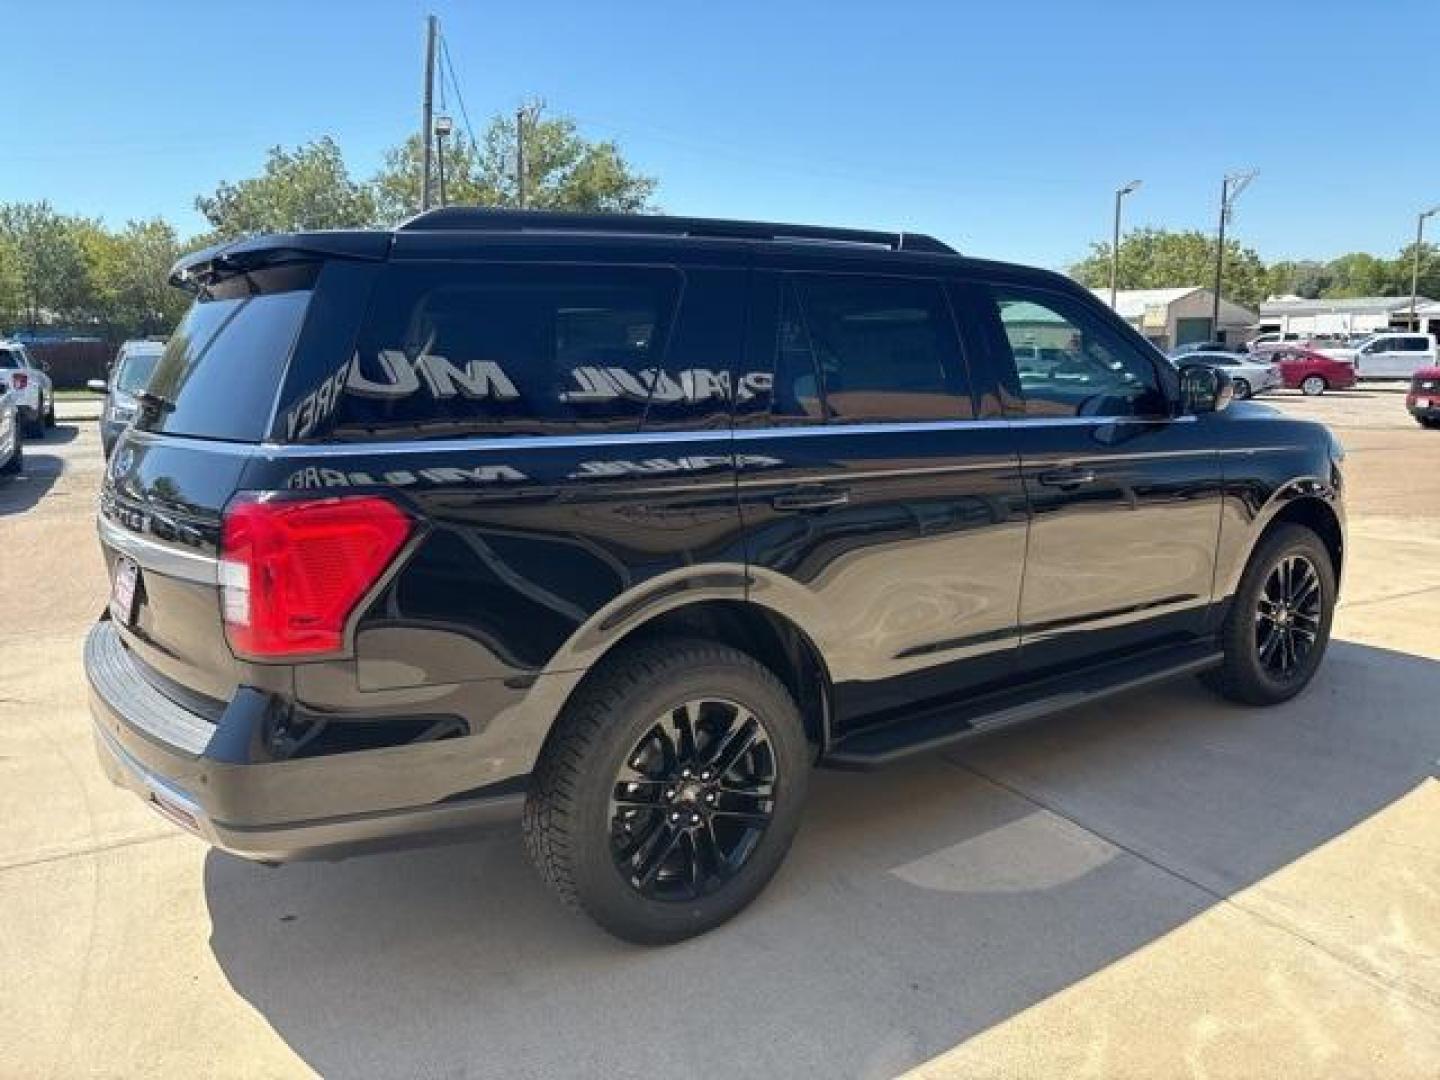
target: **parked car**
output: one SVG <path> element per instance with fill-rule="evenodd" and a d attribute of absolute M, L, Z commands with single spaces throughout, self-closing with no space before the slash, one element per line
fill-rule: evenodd
<path fill-rule="evenodd" d="M 1283 388 L 1298 389 L 1308 396 L 1321 395 L 1328 389 L 1348 389 L 1356 385 L 1356 374 L 1353 364 L 1307 347 L 1287 347 L 1272 354 L 1272 358 L 1279 371 Z"/>
<path fill-rule="evenodd" d="M 1435 366 L 1440 360 L 1435 337 L 1429 334 L 1389 332 L 1372 335 L 1353 348 L 1326 348 L 1321 351 L 1333 358 L 1351 360 L 1358 378 L 1410 379 L 1418 369 Z"/>
<path fill-rule="evenodd" d="M 0 475 L 8 476 L 21 472 L 23 468 L 23 426 L 20 415 L 18 402 L 14 393 L 7 385 L 0 383 Z"/>
<path fill-rule="evenodd" d="M 34 438 L 43 438 L 46 428 L 56 426 L 52 382 L 44 366 L 31 358 L 25 346 L 17 342 L 0 340 L 0 381 L 15 394 L 25 434 Z"/>
<path fill-rule="evenodd" d="M 1278 387 L 1282 384 L 1278 368 L 1268 360 L 1227 352 L 1193 352 L 1178 358 L 1179 362 L 1203 364 L 1224 370 L 1232 380 L 1234 396 L 1242 400 Z"/>
<path fill-rule="evenodd" d="M 1267 357 L 1271 352 L 1286 346 L 1303 344 L 1305 336 L 1297 332 L 1285 332 L 1275 331 L 1261 334 L 1246 343 L 1238 350 L 1258 358 Z"/>
<path fill-rule="evenodd" d="M 714 928 L 752 901 L 779 866 L 796 831 L 812 766 L 865 769 L 957 744 L 1002 726 L 1194 672 L 1233 700 L 1266 706 L 1306 687 L 1326 650 L 1344 553 L 1342 450 L 1325 428 L 1266 409 L 1231 408 L 1227 369 L 1169 362 L 1089 291 L 1056 273 L 966 258 L 928 236 L 746 222 L 450 208 L 423 213 L 393 231 L 317 232 L 247 239 L 182 258 L 171 279 L 197 292 L 105 474 L 97 523 L 113 591 L 84 651 L 100 756 L 110 775 L 180 826 L 243 857 L 276 863 L 433 838 L 519 815 L 531 858 L 558 895 L 619 937 L 654 945 Z M 1016 351 L 1043 362 L 1023 381 Z"/>
<path fill-rule="evenodd" d="M 103 455 L 108 459 L 120 434 L 136 415 L 139 405 L 135 395 L 144 389 L 165 348 L 164 343 L 151 340 L 133 340 L 122 343 L 106 380 L 92 379 L 87 382 L 88 389 L 107 395 L 100 420 Z"/>
<path fill-rule="evenodd" d="M 1175 358 L 1198 352 L 1227 352 L 1232 351 L 1224 342 L 1214 341 L 1201 341 L 1178 345 L 1168 351 L 1167 356 Z"/>
<path fill-rule="evenodd" d="M 1432 367 L 1419 370 L 1413 375 L 1406 399 L 1407 410 L 1422 426 L 1432 428 L 1440 427 L 1440 367 Z"/>

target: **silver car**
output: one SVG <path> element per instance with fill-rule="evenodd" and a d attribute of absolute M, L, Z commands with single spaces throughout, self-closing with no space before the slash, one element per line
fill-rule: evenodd
<path fill-rule="evenodd" d="M 6 384 L 0 382 L 0 475 L 12 475 L 20 472 L 23 465 L 23 434 L 18 399 Z"/>
<path fill-rule="evenodd" d="M 1197 363 L 1225 370 L 1231 378 L 1234 388 L 1234 396 L 1238 399 L 1244 399 L 1282 386 L 1282 378 L 1278 367 L 1266 359 L 1240 354 L 1216 351 L 1196 351 L 1170 358 L 1175 365 Z"/>

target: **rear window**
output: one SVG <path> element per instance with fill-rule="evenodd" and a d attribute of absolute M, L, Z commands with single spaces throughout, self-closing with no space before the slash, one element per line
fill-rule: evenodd
<path fill-rule="evenodd" d="M 256 443 L 265 437 L 278 388 L 309 303 L 317 268 L 314 264 L 263 269 L 232 277 L 208 289 L 194 302 L 170 340 L 144 387 L 153 398 L 135 426 L 163 433 Z"/>

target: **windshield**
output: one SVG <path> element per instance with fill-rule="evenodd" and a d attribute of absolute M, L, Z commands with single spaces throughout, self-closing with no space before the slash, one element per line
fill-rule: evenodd
<path fill-rule="evenodd" d="M 132 394 L 146 385 L 161 356 L 160 352 L 132 353 L 121 361 L 114 376 L 113 389 Z"/>

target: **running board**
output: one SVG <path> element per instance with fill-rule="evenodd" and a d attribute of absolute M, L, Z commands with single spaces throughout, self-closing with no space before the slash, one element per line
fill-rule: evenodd
<path fill-rule="evenodd" d="M 975 699 L 924 710 L 913 716 L 850 734 L 837 741 L 823 759 L 824 764 L 838 769 L 872 770 L 911 756 L 937 751 L 993 731 L 1180 677 L 1199 673 L 1220 665 L 1224 655 L 1210 640 L 1113 661 L 1078 674 L 1052 677 L 1018 688 L 994 692 Z"/>

